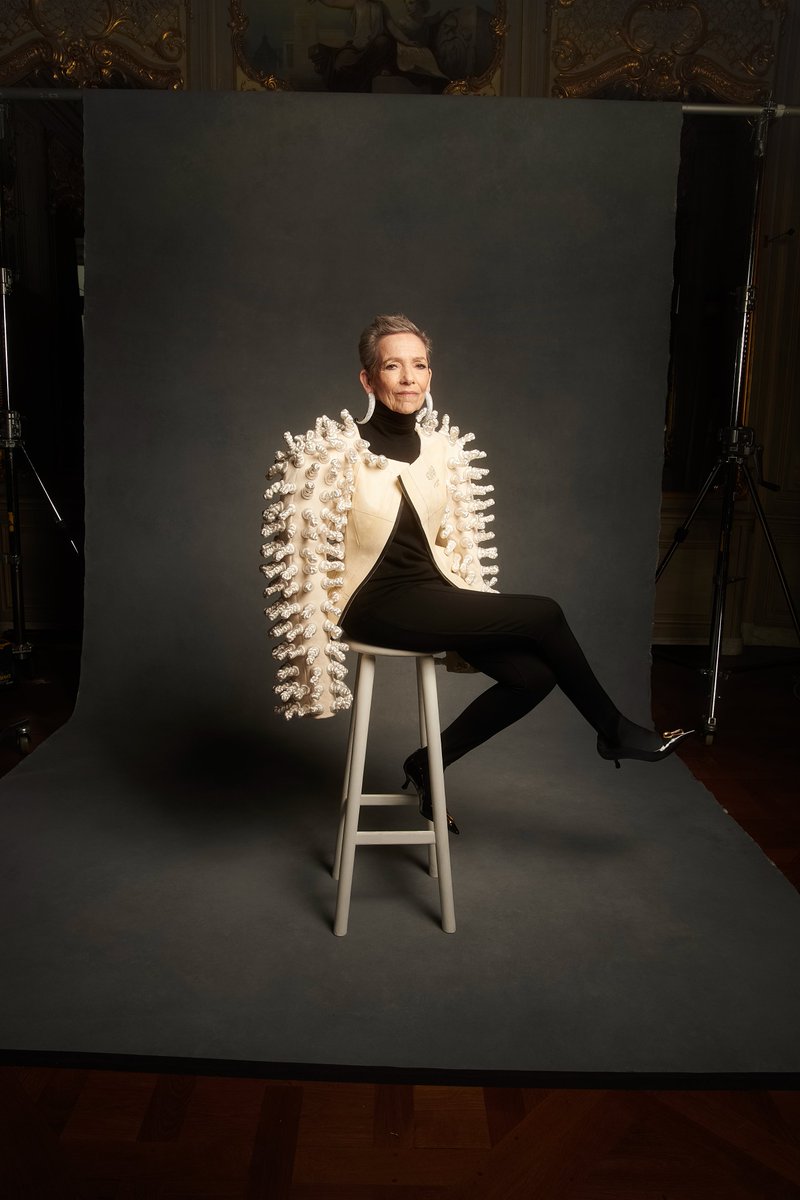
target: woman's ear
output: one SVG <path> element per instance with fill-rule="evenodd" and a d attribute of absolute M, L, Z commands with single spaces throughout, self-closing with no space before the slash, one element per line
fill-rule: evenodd
<path fill-rule="evenodd" d="M 373 392 L 373 388 L 370 382 L 368 374 L 366 370 L 362 369 L 359 376 L 361 382 L 364 389 L 367 394 Z"/>

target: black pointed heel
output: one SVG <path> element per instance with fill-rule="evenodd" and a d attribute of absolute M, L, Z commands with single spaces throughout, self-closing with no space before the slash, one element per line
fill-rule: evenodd
<path fill-rule="evenodd" d="M 433 821 L 432 804 L 430 792 L 430 781 L 428 771 L 427 754 L 424 749 L 413 753 L 403 764 L 405 780 L 401 787 L 406 791 L 410 782 L 415 789 L 419 799 L 419 811 L 421 816 L 428 821 Z M 451 814 L 447 812 L 447 822 L 448 830 L 452 833 L 457 835 L 461 832 Z"/>
<path fill-rule="evenodd" d="M 599 733 L 597 739 L 597 752 L 604 759 L 614 761 L 616 768 L 620 768 L 619 759 L 625 758 L 648 762 L 657 762 L 671 755 L 679 745 L 696 730 L 686 731 L 679 729 L 671 731 L 663 732 L 661 736 L 663 740 L 661 745 L 657 750 L 647 751 L 623 744 L 611 745 Z"/>

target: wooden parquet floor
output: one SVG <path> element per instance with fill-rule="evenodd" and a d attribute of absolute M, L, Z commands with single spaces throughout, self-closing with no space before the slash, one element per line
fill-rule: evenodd
<path fill-rule="evenodd" d="M 0 1070 L 2 1121 L 0 1187 L 3 1198 L 106 1200 L 228 1200 L 267 1197 L 308 1200 L 634 1200 L 786 1200 L 800 1196 L 800 1093 L 779 1091 L 661 1091 L 448 1087 L 193 1077 L 107 1071 L 7 1067 Z"/>
<path fill-rule="evenodd" d="M 787 1200 L 800 1196 L 800 1091 L 738 1087 L 736 1091 L 434 1086 L 427 1084 L 290 1081 L 82 1069 L 10 1062 L 0 1069 L 0 1199 L 7 1200 L 252 1200 L 263 1197 L 291 1200 L 678 1200 Z M 690 744 L 684 760 L 796 886 L 800 886 L 800 809 L 798 805 L 797 666 L 734 675 L 724 685 L 716 745 Z M 653 675 L 655 724 L 669 727 L 702 712 L 702 689 L 697 677 L 673 662 L 656 660 Z M 56 726 L 63 701 L 59 688 L 40 690 L 41 730 Z"/>

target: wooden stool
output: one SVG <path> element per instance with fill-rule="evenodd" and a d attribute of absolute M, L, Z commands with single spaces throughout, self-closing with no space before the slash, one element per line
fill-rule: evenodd
<path fill-rule="evenodd" d="M 357 666 L 333 877 L 339 881 L 333 933 L 343 937 L 347 932 L 356 845 L 423 844 L 429 847 L 429 874 L 438 879 L 443 931 L 456 932 L 448 835 L 438 700 L 435 676 L 435 656 L 430 653 L 393 650 L 348 640 L 349 647 L 359 655 Z M 416 791 L 385 794 L 363 794 L 362 790 L 376 660 L 378 656 L 415 658 L 416 665 L 419 720 L 421 745 L 428 747 L 433 821 L 426 821 L 426 830 L 358 830 L 360 810 L 363 806 L 419 805 Z"/>

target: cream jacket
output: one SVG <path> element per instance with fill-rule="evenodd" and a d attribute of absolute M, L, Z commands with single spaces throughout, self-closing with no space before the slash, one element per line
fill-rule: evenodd
<path fill-rule="evenodd" d="M 484 453 L 465 449 L 473 435 L 463 435 L 444 417 L 439 427 L 435 414 L 419 423 L 420 455 L 412 465 L 372 454 L 351 415 L 344 409 L 339 423 L 323 416 L 306 435 L 284 434 L 288 449 L 279 451 L 267 477 L 275 481 L 266 489 L 262 535 L 269 539 L 262 549 L 268 606 L 264 612 L 273 624 L 270 633 L 280 641 L 272 652 L 279 665 L 275 690 L 281 702 L 276 710 L 288 718 L 295 716 L 326 717 L 351 706 L 352 696 L 346 682 L 345 645 L 338 622 L 347 605 L 378 563 L 393 534 L 404 496 L 418 517 L 435 564 L 445 580 L 457 587 L 487 591 L 495 588 L 498 567 L 485 561 L 496 558 L 496 549 L 485 545 L 494 535 L 485 528 L 493 518 L 484 511 L 493 504 L 491 485 L 478 482 L 489 472 L 472 464 Z"/>

